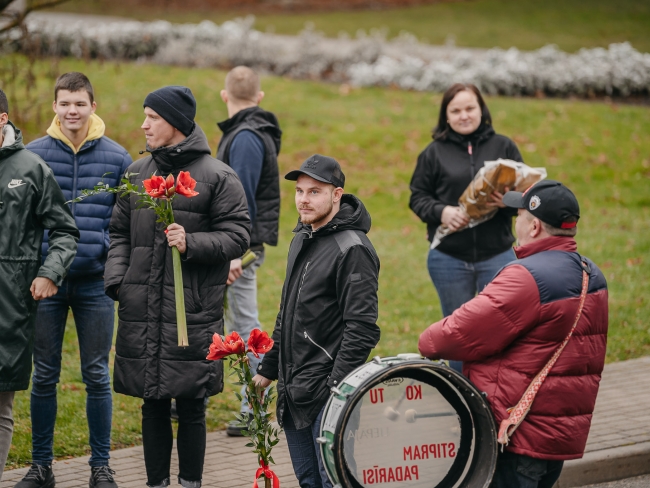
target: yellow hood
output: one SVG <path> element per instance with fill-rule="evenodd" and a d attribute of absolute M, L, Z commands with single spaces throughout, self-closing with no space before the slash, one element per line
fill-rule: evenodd
<path fill-rule="evenodd" d="M 105 124 L 101 118 L 96 114 L 92 114 L 89 120 L 89 126 L 88 133 L 86 137 L 79 146 L 79 149 L 88 141 L 99 139 L 105 134 Z M 73 143 L 68 139 L 62 131 L 60 122 L 56 114 L 51 125 L 47 131 L 48 135 L 55 139 L 60 140 L 72 149 L 73 153 L 77 154 L 78 148 L 74 147 Z"/>

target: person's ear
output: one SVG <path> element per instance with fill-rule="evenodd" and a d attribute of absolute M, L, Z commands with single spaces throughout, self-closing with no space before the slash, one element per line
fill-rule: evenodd
<path fill-rule="evenodd" d="M 343 188 L 339 187 L 338 187 L 334 189 L 333 194 L 333 203 L 340 201 L 344 192 Z"/>
<path fill-rule="evenodd" d="M 97 101 L 93 101 L 91 105 L 91 114 L 94 114 L 96 110 L 97 105 L 96 102 Z"/>
<path fill-rule="evenodd" d="M 228 102 L 228 95 L 226 90 L 224 89 L 220 91 L 220 95 L 223 102 L 227 104 Z"/>
<path fill-rule="evenodd" d="M 53 102 L 52 107 L 54 112 L 56 113 L 57 102 L 56 99 Z"/>
<path fill-rule="evenodd" d="M 537 218 L 533 218 L 531 222 L 530 232 L 530 236 L 533 238 L 538 238 L 541 233 L 543 229 L 541 220 Z"/>
<path fill-rule="evenodd" d="M 265 95 L 266 94 L 262 91 L 260 91 L 257 95 L 257 100 L 256 102 L 258 106 L 262 101 Z"/>

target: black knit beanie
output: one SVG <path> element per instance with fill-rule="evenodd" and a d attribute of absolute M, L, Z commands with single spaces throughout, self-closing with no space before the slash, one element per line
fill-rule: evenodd
<path fill-rule="evenodd" d="M 194 118 L 196 114 L 196 101 L 190 89 L 183 86 L 166 86 L 148 94 L 144 102 L 143 107 L 149 107 L 164 119 L 171 125 L 187 136 L 191 133 L 194 128 Z"/>

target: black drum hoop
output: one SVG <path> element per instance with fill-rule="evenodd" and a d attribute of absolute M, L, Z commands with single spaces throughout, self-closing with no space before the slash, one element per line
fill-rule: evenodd
<path fill-rule="evenodd" d="M 348 469 L 343 450 L 343 425 L 346 425 L 357 404 L 370 389 L 379 383 L 395 377 L 403 377 L 417 380 L 435 387 L 457 412 L 460 420 L 461 436 L 456 458 L 447 474 L 434 488 L 445 488 L 452 487 L 460 478 L 465 470 L 474 439 L 474 432 L 472 414 L 461 393 L 453 389 L 449 382 L 437 368 L 447 368 L 438 364 L 420 360 L 413 360 L 394 364 L 374 376 L 369 378 L 347 397 L 345 406 L 337 421 L 332 446 L 334 453 L 335 468 L 343 486 L 350 486 L 354 488 L 365 488 L 352 476 L 348 476 Z M 476 457 L 469 469 L 468 474 L 473 471 Z M 466 384 L 471 387 L 471 383 L 465 379 Z M 480 395 L 477 389 L 476 394 Z"/>

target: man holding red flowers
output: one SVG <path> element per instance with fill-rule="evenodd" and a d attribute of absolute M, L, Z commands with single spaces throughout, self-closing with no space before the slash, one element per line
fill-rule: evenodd
<path fill-rule="evenodd" d="M 149 487 L 167 487 L 170 483 L 170 465 L 173 440 L 170 412 L 171 399 L 175 398 L 179 418 L 177 440 L 179 463 L 178 481 L 185 488 L 201 487 L 206 437 L 204 398 L 221 392 L 223 385 L 223 362 L 207 360 L 205 356 L 214 334 L 223 334 L 223 297 L 231 261 L 241 256 L 249 247 L 249 219 L 245 193 L 233 169 L 212 157 L 205 134 L 195 122 L 196 102 L 189 88 L 178 86 L 168 86 L 150 93 L 144 101 L 145 120 L 142 126 L 150 155 L 135 162 L 128 169 L 130 183 L 141 187 L 148 180 L 146 192 L 162 192 L 160 197 L 168 198 L 172 191 L 192 198 L 175 198 L 173 206 L 174 223 L 165 228 L 150 208 L 138 205 L 138 195 L 117 199 L 110 226 L 111 243 L 108 255 L 105 278 L 106 294 L 119 301 L 114 382 L 115 392 L 143 398 L 142 427 L 147 483 Z M 172 250 L 174 245 L 180 253 L 189 346 L 179 348 L 177 327 Z M 168 185 L 172 175 L 176 185 Z"/>
<path fill-rule="evenodd" d="M 267 387 L 273 380 L 278 379 L 277 419 L 284 428 L 295 474 L 302 488 L 332 487 L 325 472 L 316 440 L 319 434 L 323 409 L 332 387 L 336 387 L 353 370 L 365 362 L 381 334 L 376 322 L 378 311 L 377 291 L 380 261 L 367 235 L 371 222 L 370 216 L 361 201 L 353 195 L 343 193 L 345 178 L 338 162 L 332 158 L 316 154 L 307 159 L 300 168 L 287 174 L 284 179 L 296 181 L 295 201 L 300 217 L 290 248 L 280 310 L 272 337 L 274 344 L 261 363 L 253 380 L 259 387 Z"/>

